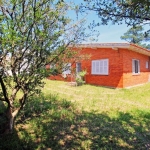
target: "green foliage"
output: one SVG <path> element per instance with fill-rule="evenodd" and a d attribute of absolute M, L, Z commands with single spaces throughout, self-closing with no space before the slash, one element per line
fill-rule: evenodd
<path fill-rule="evenodd" d="M 143 30 L 144 30 L 142 26 L 134 26 L 131 28 L 125 33 L 123 34 L 125 35 L 121 36 L 121 39 L 125 40 L 132 43 L 139 44 L 144 40 L 144 35 Z"/>
<path fill-rule="evenodd" d="M 102 24 L 106 24 L 110 21 L 111 21 L 115 24 L 116 23 L 122 23 L 122 21 L 125 21 L 128 25 L 132 25 L 136 24 L 145 23 L 145 21 L 149 21 L 150 19 L 150 11 L 149 13 L 150 2 L 146 0 L 110 0 L 100 0 L 102 1 L 94 0 L 84 0 L 85 3 L 82 4 L 81 9 L 81 10 L 85 11 L 86 10 L 91 10 L 96 11 L 97 14 L 101 20 Z"/>
<path fill-rule="evenodd" d="M 149 136 L 150 128 L 150 107 L 149 109 L 150 84 L 148 84 L 130 89 L 113 89 L 88 85 L 81 86 L 74 88 L 69 87 L 63 82 L 46 80 L 47 84 L 43 90 L 44 93 L 39 96 L 33 96 L 25 106 L 23 110 L 18 117 L 16 121 L 16 126 L 14 134 L 10 135 L 0 136 L 0 149 L 18 150 L 22 149 L 26 150 L 33 149 L 59 149 L 63 150 L 70 149 L 110 149 L 115 149 L 120 150 L 125 149 L 139 149 L 144 150 L 149 148 L 150 134 Z"/>
<path fill-rule="evenodd" d="M 78 86 L 84 84 L 86 82 L 79 76 L 76 77 L 76 82 Z"/>
<path fill-rule="evenodd" d="M 150 50 L 150 44 L 139 44 L 142 46 Z"/>
<path fill-rule="evenodd" d="M 114 24 L 120 24 L 124 23 L 130 26 L 137 25 L 142 25 L 142 26 L 150 24 L 150 1 L 146 0 L 84 0 L 84 3 L 82 3 L 80 8 L 81 12 L 90 11 L 88 10 L 92 11 L 96 12 L 96 13 L 100 19 L 100 21 L 98 21 L 98 24 L 94 19 L 93 23 L 99 26 L 100 25 L 106 25 L 110 22 L 112 22 Z M 146 31 L 146 34 L 150 32 L 148 31 L 150 30 Z"/>
<path fill-rule="evenodd" d="M 0 89 L 1 100 L 6 102 L 10 110 L 12 118 L 9 117 L 7 118 L 11 119 L 16 116 L 18 112 L 22 109 L 28 99 L 33 95 L 39 94 L 42 86 L 43 88 L 43 82 L 41 81 L 51 73 L 55 74 L 58 70 L 48 70 L 44 69 L 46 65 L 52 63 L 56 63 L 62 59 L 60 55 L 64 56 L 64 52 L 70 44 L 74 44 L 79 42 L 84 36 L 84 19 L 77 23 L 76 23 L 67 15 L 71 11 L 75 11 L 75 7 L 73 3 L 56 0 L 29 0 L 25 1 L 19 0 L 2 0 L 0 7 L 0 47 L 1 55 L 0 66 L 1 70 L 0 79 L 1 91 Z M 19 98 L 17 98 L 18 93 L 21 93 Z"/>
<path fill-rule="evenodd" d="M 6 107 L 2 101 L 0 101 L 0 114 L 3 114 L 4 110 L 6 110 Z"/>
<path fill-rule="evenodd" d="M 87 72 L 88 71 L 84 70 L 78 73 L 80 77 L 81 76 L 83 78 L 85 76 Z"/>
<path fill-rule="evenodd" d="M 146 44 L 143 44 L 143 42 L 148 41 L 146 40 L 150 38 L 150 35 L 149 34 L 145 35 L 146 33 L 145 34 L 144 29 L 143 27 L 139 25 L 140 26 L 135 26 L 135 25 L 131 28 L 125 33 L 123 34 L 125 35 L 121 36 L 121 39 L 124 40 L 128 41 L 128 42 L 137 44 L 149 49 L 150 49 L 150 46 Z"/>
<path fill-rule="evenodd" d="M 86 71 L 82 71 L 80 72 L 76 75 L 76 79 L 77 85 L 81 85 L 85 83 L 84 79 L 84 75 L 85 76 L 87 72 Z"/>
<path fill-rule="evenodd" d="M 49 75 L 56 75 L 60 74 L 60 71 L 59 70 L 55 68 L 51 68 L 48 72 L 49 72 Z"/>
<path fill-rule="evenodd" d="M 3 102 L 0 101 L 0 134 L 2 134 L 4 130 L 6 125 L 7 125 L 7 118 L 4 113 L 6 111 L 6 107 Z"/>

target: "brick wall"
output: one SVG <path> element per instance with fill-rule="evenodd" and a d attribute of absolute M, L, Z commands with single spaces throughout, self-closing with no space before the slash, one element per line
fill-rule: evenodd
<path fill-rule="evenodd" d="M 145 55 L 137 53 L 132 51 L 122 50 L 123 56 L 123 73 L 124 71 L 123 78 L 123 87 L 127 87 L 132 86 L 139 84 L 142 84 L 148 82 L 150 73 L 150 69 L 148 68 L 147 70 L 146 65 L 146 61 L 150 62 L 149 61 L 149 57 Z M 132 59 L 136 59 L 140 61 L 140 74 L 134 75 L 132 72 Z"/>
<path fill-rule="evenodd" d="M 85 54 L 90 56 L 88 59 L 84 60 L 80 60 L 81 64 L 81 69 L 87 71 L 85 78 L 86 83 L 91 84 L 97 85 L 104 86 L 119 88 L 127 87 L 148 82 L 149 79 L 150 81 L 150 69 L 146 69 L 146 61 L 149 61 L 149 57 L 145 55 L 134 52 L 129 50 L 121 49 L 115 50 L 111 48 L 84 48 L 80 51 L 80 55 L 84 55 Z M 99 60 L 101 59 L 108 59 L 109 61 L 109 71 L 108 75 L 92 75 L 91 72 L 91 68 L 92 60 Z M 132 75 L 132 59 L 138 59 L 140 62 L 140 74 L 136 75 Z M 51 76 L 50 79 L 57 80 L 71 81 L 75 81 L 75 79 L 73 76 L 69 75 L 65 79 L 60 75 L 58 76 Z M 71 67 L 75 69 L 75 64 Z"/>
<path fill-rule="evenodd" d="M 87 70 L 88 73 L 85 78 L 86 79 L 86 83 L 97 85 L 107 86 L 114 87 L 123 87 L 123 77 L 122 79 L 123 71 L 123 57 L 121 53 L 117 50 L 113 50 L 110 48 L 101 48 L 93 49 L 87 48 L 82 50 L 82 53 L 85 53 L 91 55 L 91 56 L 89 60 L 83 60 L 81 63 L 82 68 L 83 70 Z M 107 75 L 92 75 L 91 72 L 91 66 L 92 60 L 98 60 L 101 59 L 109 59 L 109 74 Z"/>
<path fill-rule="evenodd" d="M 72 75 L 66 75 L 68 76 L 64 77 L 60 74 L 58 75 L 52 75 L 49 77 L 48 78 L 48 79 L 53 80 L 65 81 L 70 82 L 70 81 L 74 81 L 74 77 L 70 76 Z"/>

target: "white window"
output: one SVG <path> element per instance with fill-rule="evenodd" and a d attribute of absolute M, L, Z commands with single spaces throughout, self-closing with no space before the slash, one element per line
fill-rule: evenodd
<path fill-rule="evenodd" d="M 54 64 L 50 64 L 50 69 L 55 69 L 56 67 L 56 65 Z"/>
<path fill-rule="evenodd" d="M 71 74 L 71 63 L 67 63 L 69 64 L 64 64 L 63 70 L 61 71 L 63 71 L 62 74 Z"/>
<path fill-rule="evenodd" d="M 140 65 L 139 60 L 133 59 L 132 59 L 132 73 L 135 74 L 139 74 L 140 72 Z"/>
<path fill-rule="evenodd" d="M 81 63 L 77 62 L 76 65 L 76 73 L 82 72 L 81 71 Z"/>
<path fill-rule="evenodd" d="M 108 64 L 108 59 L 102 59 L 100 60 L 93 60 L 92 63 L 92 67 L 91 71 L 92 69 L 92 74 L 99 75 L 108 75 L 108 69 L 109 71 Z"/>
<path fill-rule="evenodd" d="M 149 64 L 147 60 L 146 62 L 146 69 L 150 68 L 149 67 Z"/>

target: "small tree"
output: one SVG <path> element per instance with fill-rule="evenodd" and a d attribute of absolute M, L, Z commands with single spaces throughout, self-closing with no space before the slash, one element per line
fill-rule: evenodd
<path fill-rule="evenodd" d="M 141 40 L 142 42 L 144 40 L 144 36 L 143 31 L 144 30 L 142 26 L 134 26 L 131 28 L 125 33 L 123 34 L 125 35 L 121 36 L 121 39 L 125 40 L 129 42 L 137 44 L 141 44 Z"/>
<path fill-rule="evenodd" d="M 122 41 L 123 40 L 126 40 L 128 42 L 137 44 L 142 46 L 146 48 L 150 48 L 149 45 L 145 44 L 143 44 L 141 43 L 147 41 L 148 38 L 149 40 L 149 34 L 146 35 L 145 31 L 144 33 L 144 28 L 141 26 L 136 26 L 134 25 L 133 27 L 129 29 L 126 33 L 125 32 L 123 36 L 121 36 Z"/>
<path fill-rule="evenodd" d="M 0 49 L 1 53 L 0 58 L 0 83 L 1 87 L 0 94 L 1 95 L 0 100 L 4 102 L 7 107 L 7 109 L 5 113 L 8 121 L 8 125 L 5 131 L 12 132 L 16 115 L 17 115 L 24 106 L 27 100 L 29 100 L 31 96 L 40 92 L 40 88 L 44 86 L 42 80 L 45 76 L 45 65 L 54 61 L 58 61 L 58 57 L 65 51 L 69 44 L 73 44 L 78 42 L 82 39 L 84 35 L 83 28 L 83 22 L 79 22 L 75 24 L 73 24 L 67 15 L 67 12 L 73 9 L 70 4 L 62 1 L 46 0 L 3 0 L 0 6 Z M 19 97 L 16 95 L 20 92 Z M 56 54 L 54 57 L 54 53 Z"/>
<path fill-rule="evenodd" d="M 84 78 L 87 72 L 84 70 L 80 72 L 76 75 L 76 79 L 77 85 L 81 85 L 85 83 L 85 82 Z"/>

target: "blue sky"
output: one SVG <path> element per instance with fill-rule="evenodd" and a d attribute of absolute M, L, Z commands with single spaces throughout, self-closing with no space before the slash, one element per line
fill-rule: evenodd
<path fill-rule="evenodd" d="M 131 27 L 127 27 L 127 25 L 126 24 L 116 25 L 118 24 L 114 25 L 110 22 L 109 25 L 101 25 L 95 28 L 96 31 L 99 32 L 99 36 L 97 38 L 97 42 L 104 43 L 114 42 L 116 43 L 120 42 L 118 43 L 122 42 L 120 43 L 126 42 L 125 40 L 121 40 L 120 37 Z M 100 20 L 97 16 L 96 14 L 92 13 L 90 16 L 90 14 L 86 16 L 87 24 L 88 24 L 92 22 L 94 19 L 96 22 L 100 22 Z M 88 28 L 87 31 L 88 33 Z"/>
<path fill-rule="evenodd" d="M 120 37 L 131 27 L 127 27 L 127 25 L 126 24 L 118 25 L 112 25 L 111 21 L 109 24 L 110 25 L 102 25 L 98 27 L 95 28 L 99 33 L 100 34 L 99 37 L 98 37 L 96 42 L 106 43 L 113 42 L 127 42 L 125 41 L 120 39 Z M 91 24 L 93 20 L 100 23 L 100 20 L 95 12 L 90 12 L 89 10 L 88 15 L 83 14 L 79 14 L 78 19 L 83 18 L 85 18 L 87 22 L 87 26 L 90 22 Z M 69 13 L 69 16 L 75 20 L 76 16 L 75 13 Z M 73 2 L 78 5 L 81 3 L 83 3 L 83 0 L 77 0 Z M 88 33 L 88 28 L 87 31 Z M 67 0 L 69 1 L 71 0 Z"/>
<path fill-rule="evenodd" d="M 110 21 L 109 25 L 102 25 L 96 28 L 96 30 L 100 33 L 99 37 L 98 37 L 96 42 L 103 43 L 112 43 L 110 42 L 121 43 L 126 42 L 125 40 L 121 40 L 120 37 L 126 32 L 127 32 L 128 29 L 132 27 L 128 26 L 128 28 L 126 24 L 122 22 L 124 24 L 118 25 L 113 25 Z M 97 13 L 91 12 L 90 11 L 86 17 L 87 23 L 87 24 L 91 23 L 93 20 L 100 23 L 100 20 L 96 14 Z M 82 0 L 76 0 L 75 3 L 78 4 L 82 3 L 84 1 Z M 79 14 L 79 18 L 82 18 L 86 16 L 81 16 L 84 14 L 80 15 Z M 144 29 L 148 30 L 149 28 L 149 26 L 148 26 L 145 28 Z M 72 13 L 71 17 L 75 17 L 75 13 L 74 16 Z M 88 33 L 88 28 L 87 31 Z M 90 40 L 89 42 L 91 42 Z"/>
<path fill-rule="evenodd" d="M 100 34 L 98 38 L 98 41 L 96 42 L 108 42 L 106 43 L 112 42 L 116 42 L 114 43 L 120 42 L 118 43 L 123 42 L 127 42 L 125 41 L 120 39 L 120 37 L 130 28 L 125 25 L 126 24 L 120 25 L 113 25 L 109 24 L 111 25 L 103 26 L 105 25 L 98 27 L 97 31 L 98 30 Z"/>

